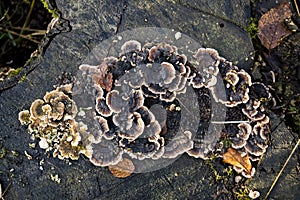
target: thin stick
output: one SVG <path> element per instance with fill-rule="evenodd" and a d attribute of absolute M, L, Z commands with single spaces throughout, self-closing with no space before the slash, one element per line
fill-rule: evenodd
<path fill-rule="evenodd" d="M 300 139 L 299 138 L 295 146 L 291 152 L 289 156 L 283 166 L 274 180 L 268 192 L 264 198 L 264 200 L 266 200 L 270 194 L 272 190 L 277 182 L 282 173 L 289 161 L 292 156 L 296 150 L 300 143 Z"/>
<path fill-rule="evenodd" d="M 22 27 L 22 29 L 21 29 L 19 34 L 17 35 L 20 36 L 16 39 L 17 43 L 18 44 L 21 40 L 21 38 L 24 38 L 23 34 L 24 30 L 27 26 L 29 24 L 31 15 L 34 7 L 35 1 L 36 0 L 32 0 L 29 11 L 26 17 L 26 19 Z M 27 39 L 30 40 L 32 39 Z"/>
<path fill-rule="evenodd" d="M 295 7 L 298 14 L 299 17 L 300 15 L 300 14 L 298 6 L 296 0 L 294 0 Z"/>
<path fill-rule="evenodd" d="M 4 196 L 11 184 L 11 182 L 10 182 L 3 192 L 1 198 L 3 200 L 5 199 L 3 198 Z"/>
<path fill-rule="evenodd" d="M 35 2 L 35 0 L 32 0 L 30 7 L 30 9 L 26 17 L 26 19 L 21 30 L 20 35 L 22 35 L 25 27 L 27 27 L 27 25 L 28 25 L 30 20 L 31 14 L 33 10 Z"/>
<path fill-rule="evenodd" d="M 39 32 L 37 33 L 42 32 L 46 32 L 46 30 L 38 29 L 31 28 L 25 27 L 26 28 L 18 27 L 10 26 L 10 28 L 15 30 L 19 30 L 23 29 L 24 31 L 31 32 Z M 0 26 L 1 28 L 1 24 Z"/>
<path fill-rule="evenodd" d="M 246 123 L 250 121 L 211 121 L 212 124 L 231 124 L 242 123 Z"/>
<path fill-rule="evenodd" d="M 0 27 L 0 32 L 2 30 L 13 35 L 19 36 L 19 38 L 23 38 L 33 42 L 35 43 L 39 43 L 40 42 L 36 40 L 31 38 L 29 34 L 29 36 L 27 35 L 20 35 L 19 33 L 6 29 L 2 29 L 4 28 Z"/>
<path fill-rule="evenodd" d="M 9 10 L 7 9 L 3 15 L 0 19 L 1 22 L 6 16 Z"/>

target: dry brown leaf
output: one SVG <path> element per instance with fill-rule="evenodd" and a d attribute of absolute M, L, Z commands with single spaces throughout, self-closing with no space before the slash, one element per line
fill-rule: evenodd
<path fill-rule="evenodd" d="M 239 168 L 245 169 L 244 170 L 248 173 L 250 173 L 252 168 L 250 160 L 248 155 L 247 155 L 243 157 L 241 155 L 237 150 L 230 147 L 230 148 L 226 149 L 228 150 L 223 154 L 223 162 L 226 163 L 230 164 Z"/>
<path fill-rule="evenodd" d="M 286 37 L 292 33 L 291 31 L 286 28 L 284 21 L 292 16 L 292 13 L 290 9 L 290 5 L 286 2 L 283 2 L 277 7 L 270 10 L 263 15 L 260 19 L 258 23 L 258 36 L 262 44 L 268 49 L 272 49 L 279 45 L 281 41 L 284 37 Z"/>
<path fill-rule="evenodd" d="M 111 165 L 108 167 L 111 172 L 115 177 L 120 178 L 125 178 L 131 175 L 133 172 L 135 168 L 135 167 L 132 161 L 126 158 L 123 158 L 123 160 L 119 162 L 119 163 L 115 165 Z"/>

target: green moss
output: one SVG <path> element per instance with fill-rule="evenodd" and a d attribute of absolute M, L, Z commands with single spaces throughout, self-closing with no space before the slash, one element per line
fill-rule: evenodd
<path fill-rule="evenodd" d="M 0 150 L 0 159 L 5 157 L 7 151 L 6 151 L 5 147 L 2 147 Z"/>
<path fill-rule="evenodd" d="M 226 138 L 222 140 L 223 144 L 225 148 L 231 147 L 232 141 L 228 138 Z"/>
<path fill-rule="evenodd" d="M 58 9 L 57 8 L 51 9 L 48 4 L 47 1 L 48 0 L 40 0 L 40 1 L 43 5 L 46 10 L 51 14 L 53 18 L 59 18 Z"/>
<path fill-rule="evenodd" d="M 27 74 L 23 75 L 19 81 L 20 83 L 26 80 L 27 79 L 27 75 L 25 75 Z M 31 85 L 32 85 L 32 84 L 31 83 Z"/>
<path fill-rule="evenodd" d="M 257 19 L 251 17 L 250 20 L 250 21 L 247 28 L 246 29 L 246 30 L 250 37 L 252 39 L 256 38 L 258 30 L 257 21 Z"/>
<path fill-rule="evenodd" d="M 236 195 L 236 199 L 241 200 L 250 200 L 252 199 L 248 196 L 249 192 L 247 188 L 245 187 L 244 187 L 240 189 L 236 192 L 233 193 Z"/>
<path fill-rule="evenodd" d="M 22 68 L 20 67 L 18 68 L 13 70 L 8 74 L 8 78 L 13 77 L 19 73 Z"/>
<path fill-rule="evenodd" d="M 228 167 L 227 166 L 226 171 L 229 177 L 230 175 L 230 177 L 233 176 L 233 168 L 231 166 L 230 168 Z"/>
<path fill-rule="evenodd" d="M 217 170 L 212 161 L 213 160 L 207 160 L 206 163 L 210 168 L 215 176 L 216 181 L 228 180 L 229 178 L 233 176 L 233 169 L 229 167 L 226 167 L 225 169 L 226 173 L 225 174 L 223 173 L 225 175 L 220 175 L 219 171 Z"/>
<path fill-rule="evenodd" d="M 206 163 L 210 168 L 215 176 L 216 180 L 218 181 L 222 180 L 222 176 L 220 176 L 218 172 L 215 168 L 212 162 L 210 161 L 212 160 L 207 160 Z"/>

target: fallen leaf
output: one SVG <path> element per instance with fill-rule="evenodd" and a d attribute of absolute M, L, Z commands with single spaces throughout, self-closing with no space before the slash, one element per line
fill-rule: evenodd
<path fill-rule="evenodd" d="M 258 36 L 262 44 L 268 49 L 272 49 L 279 45 L 283 38 L 286 37 L 292 33 L 285 25 L 284 21 L 292 16 L 292 13 L 290 9 L 290 5 L 286 2 L 283 2 L 277 7 L 270 10 L 263 15 L 260 19 L 258 23 Z"/>
<path fill-rule="evenodd" d="M 111 91 L 113 80 L 113 74 L 110 72 L 106 62 L 104 60 L 99 67 L 99 72 L 93 75 L 93 78 L 95 82 L 99 84 L 102 88 L 109 92 L 110 91 Z"/>
<path fill-rule="evenodd" d="M 252 168 L 250 160 L 248 155 L 247 155 L 243 157 L 241 155 L 238 151 L 232 148 L 228 148 L 226 152 L 223 155 L 223 162 L 226 163 L 230 164 L 239 168 L 241 168 L 247 172 L 248 173 L 250 173 Z"/>
<path fill-rule="evenodd" d="M 135 168 L 135 167 L 132 161 L 126 158 L 124 158 L 124 159 L 115 165 L 111 165 L 108 167 L 111 172 L 115 177 L 120 178 L 125 178 L 131 175 L 133 172 Z"/>

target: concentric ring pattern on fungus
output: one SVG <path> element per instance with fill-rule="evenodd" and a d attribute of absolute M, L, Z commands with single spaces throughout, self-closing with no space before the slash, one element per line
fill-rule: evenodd
<path fill-rule="evenodd" d="M 49 150 L 54 150 L 53 155 L 57 155 L 61 158 L 78 159 L 78 154 L 85 154 L 95 166 L 115 166 L 124 159 L 132 161 L 133 169 L 125 169 L 137 173 L 151 171 L 161 168 L 171 163 L 184 153 L 197 158 L 207 159 L 215 153 L 222 143 L 222 139 L 226 138 L 230 140 L 232 148 L 236 149 L 244 156 L 248 155 L 252 161 L 257 161 L 266 150 L 270 121 L 265 111 L 264 100 L 271 97 L 267 87 L 261 83 L 253 82 L 250 75 L 245 71 L 235 66 L 229 61 L 219 55 L 216 50 L 209 48 L 200 48 L 193 52 L 192 56 L 183 54 L 173 45 L 167 43 L 143 44 L 136 40 L 124 41 L 116 56 L 108 55 L 102 59 L 98 59 L 92 64 L 83 64 L 79 67 L 80 71 L 74 82 L 72 91 L 66 86 L 57 87 L 51 98 L 45 97 L 54 92 L 47 93 L 43 100 L 36 100 L 29 111 L 23 111 L 18 115 L 21 123 L 29 125 L 28 131 L 40 139 L 40 147 Z M 243 172 L 244 177 L 250 177 L 254 174 L 246 174 L 242 169 L 234 168 L 239 172 Z M 224 118 L 215 118 L 224 114 Z M 56 137 L 57 132 L 62 136 Z"/>

